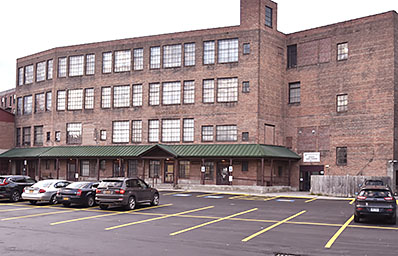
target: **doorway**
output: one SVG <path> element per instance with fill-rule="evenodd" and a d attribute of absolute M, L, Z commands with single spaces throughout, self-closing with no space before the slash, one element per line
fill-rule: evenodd
<path fill-rule="evenodd" d="M 67 168 L 67 180 L 71 181 L 75 181 L 76 166 L 76 162 L 74 161 L 68 161 Z"/>
<path fill-rule="evenodd" d="M 311 187 L 311 176 L 314 175 L 323 175 L 324 171 L 324 166 L 322 165 L 312 165 L 310 166 L 300 166 L 300 181 L 299 190 L 302 191 L 310 191 Z"/>
<path fill-rule="evenodd" d="M 225 163 L 218 163 L 217 166 L 216 183 L 216 185 L 228 185 L 230 184 L 229 179 L 229 164 Z"/>
<path fill-rule="evenodd" d="M 165 162 L 164 167 L 164 183 L 173 183 L 174 181 L 174 162 Z"/>

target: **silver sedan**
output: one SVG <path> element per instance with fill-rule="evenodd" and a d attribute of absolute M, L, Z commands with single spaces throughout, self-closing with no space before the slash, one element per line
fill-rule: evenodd
<path fill-rule="evenodd" d="M 71 182 L 64 180 L 56 180 L 50 179 L 52 180 L 44 180 L 40 181 L 29 187 L 25 187 L 24 191 L 22 194 L 22 199 L 27 200 L 32 204 L 36 204 L 38 202 L 48 202 L 51 204 L 55 204 L 57 203 L 56 194 L 57 193 L 59 189 L 63 188 L 70 184 Z"/>

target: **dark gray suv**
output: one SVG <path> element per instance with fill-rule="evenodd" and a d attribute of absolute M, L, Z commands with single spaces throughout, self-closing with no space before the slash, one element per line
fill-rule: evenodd
<path fill-rule="evenodd" d="M 129 210 L 133 210 L 137 204 L 148 203 L 152 205 L 159 205 L 159 193 L 156 189 L 152 188 L 142 180 L 137 178 L 109 178 L 103 180 L 97 187 L 95 200 L 99 205 L 101 209 L 106 209 L 110 206 L 122 206 Z"/>
<path fill-rule="evenodd" d="M 6 198 L 13 202 L 16 202 L 20 200 L 24 188 L 28 186 L 31 186 L 37 182 L 33 179 L 28 176 L 16 175 L 3 175 L 1 176 L 0 177 L 0 199 L 2 198 Z"/>

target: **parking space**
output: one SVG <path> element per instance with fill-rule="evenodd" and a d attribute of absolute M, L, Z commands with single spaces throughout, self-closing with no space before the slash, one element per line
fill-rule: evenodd
<path fill-rule="evenodd" d="M 31 205 L 27 202 L 9 203 L 5 201 L 0 201 L 0 234 L 5 246 L 6 242 L 16 243 L 3 235 L 12 231 L 15 237 L 37 240 L 45 234 L 51 234 L 50 240 L 62 240 L 73 241 L 74 234 L 95 246 L 86 249 L 83 245 L 79 250 L 85 253 L 101 250 L 108 251 L 104 246 L 109 244 L 110 240 L 118 244 L 129 237 L 131 242 L 123 245 L 128 247 L 138 245 L 144 248 L 155 241 L 153 252 L 157 252 L 161 255 L 188 255 L 183 252 L 195 251 L 194 255 L 217 252 L 221 254 L 226 253 L 230 255 L 272 255 L 277 252 L 301 255 L 362 255 L 368 251 L 374 251 L 374 245 L 382 248 L 383 255 L 395 255 L 398 250 L 398 227 L 378 220 L 357 224 L 352 221 L 353 207 L 348 200 L 331 200 L 296 197 L 267 197 L 236 194 L 180 192 L 162 192 L 160 206 L 140 206 L 130 211 L 117 208 L 102 210 L 95 206 L 90 208 L 78 207 L 64 207 L 60 205 Z M 96 234 L 86 238 L 77 232 Z M 57 248 L 51 248 L 51 255 L 60 252 Z M 38 249 L 44 241 L 36 241 Z M 18 247 L 23 247 L 23 243 L 18 243 Z M 155 255 L 150 252 L 142 255 Z"/>

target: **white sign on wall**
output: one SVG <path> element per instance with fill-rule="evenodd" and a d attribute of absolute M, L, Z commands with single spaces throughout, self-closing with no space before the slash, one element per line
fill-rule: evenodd
<path fill-rule="evenodd" d="M 303 162 L 320 162 L 320 152 L 306 152 L 304 153 L 303 154 Z"/>

